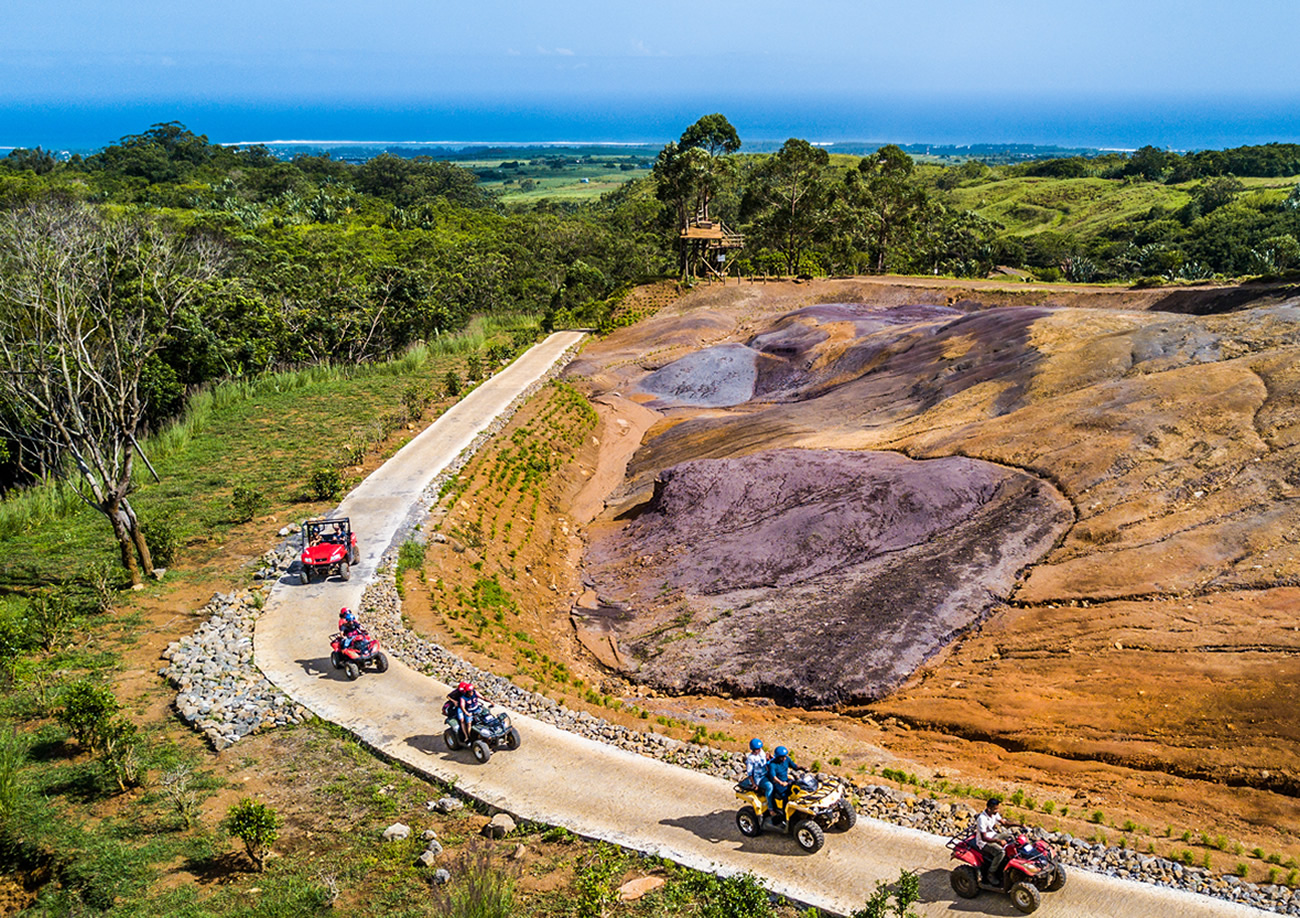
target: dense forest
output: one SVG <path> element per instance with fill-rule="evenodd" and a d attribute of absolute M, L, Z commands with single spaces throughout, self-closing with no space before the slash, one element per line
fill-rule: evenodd
<path fill-rule="evenodd" d="M 983 276 L 1000 266 L 1043 280 L 1161 283 L 1286 272 L 1300 263 L 1300 146 L 1283 144 L 1178 154 L 1147 147 L 1133 152 L 989 165 L 974 159 L 952 166 L 917 161 L 895 145 L 861 156 L 833 155 L 795 137 L 770 154 L 745 154 L 737 132 L 722 115 L 708 115 L 663 149 L 650 172 L 629 170 L 626 184 L 593 200 L 503 205 L 473 171 L 433 157 L 384 154 L 356 164 L 308 154 L 284 160 L 262 146 L 216 145 L 178 123 L 159 124 L 88 156 L 56 157 L 41 149 L 17 149 L 0 161 L 0 273 L 7 338 L 9 401 L 1 410 L 0 490 L 47 475 L 68 452 L 25 436 L 53 406 L 17 398 L 32 388 L 32 322 L 54 257 L 40 246 L 101 268 L 93 283 L 113 316 L 129 301 L 157 328 L 139 352 L 134 374 L 140 431 L 177 414 L 188 391 L 214 380 L 327 361 L 357 363 L 384 359 L 461 327 L 476 313 L 533 315 L 542 329 L 558 325 L 609 326 L 620 291 L 643 279 L 679 274 L 677 227 L 703 209 L 745 235 L 746 245 L 729 267 L 732 273 L 775 275 L 878 273 Z M 143 292 L 141 278 L 160 269 L 122 256 L 133 245 L 138 253 L 174 251 L 167 284 L 187 280 L 183 297 L 165 285 Z M 199 260 L 175 247 L 200 241 L 208 254 Z"/>

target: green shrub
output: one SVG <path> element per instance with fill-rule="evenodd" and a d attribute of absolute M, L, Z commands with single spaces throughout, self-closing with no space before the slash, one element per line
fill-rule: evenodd
<path fill-rule="evenodd" d="M 277 838 L 281 820 L 272 807 L 249 798 L 243 798 L 229 809 L 223 825 L 232 836 L 242 841 L 247 854 L 259 871 L 264 869 L 265 856 Z"/>
<path fill-rule="evenodd" d="M 459 396 L 462 388 L 462 383 L 460 378 L 454 370 L 448 370 L 445 375 L 443 387 L 447 396 L 453 398 Z"/>
<path fill-rule="evenodd" d="M 427 383 L 421 382 L 411 382 L 403 389 L 401 397 L 408 421 L 413 421 L 421 418 L 432 400 L 432 394 Z"/>
<path fill-rule="evenodd" d="M 75 608 L 66 595 L 49 590 L 41 590 L 29 600 L 28 615 L 30 626 L 40 645 L 46 651 L 52 650 L 63 641 L 76 615 Z"/>
<path fill-rule="evenodd" d="M 141 524 L 141 532 L 150 551 L 151 557 L 155 567 L 165 568 L 171 566 L 175 560 L 177 545 L 177 538 L 173 527 L 167 519 L 151 519 Z"/>
<path fill-rule="evenodd" d="M 1095 824 L 1102 824 L 1104 821 L 1104 815 L 1102 811 L 1098 810 L 1093 812 L 1089 818 L 1089 821 Z"/>
<path fill-rule="evenodd" d="M 1245 878 L 1249 873 L 1249 866 L 1243 862 L 1239 862 L 1235 865 L 1234 872 L 1235 875 L 1241 878 Z"/>
<path fill-rule="evenodd" d="M 62 706 L 57 715 L 57 719 L 69 732 L 77 742 L 92 752 L 99 752 L 104 742 L 104 730 L 121 708 L 109 687 L 82 680 L 68 687 L 62 694 Z"/>
<path fill-rule="evenodd" d="M 625 858 L 620 850 L 606 843 L 598 843 L 588 858 L 577 870 L 574 881 L 576 911 L 579 918 L 602 918 L 617 899 L 614 882 L 625 869 Z"/>
<path fill-rule="evenodd" d="M 311 475 L 308 484 L 309 492 L 314 500 L 323 501 L 335 501 L 342 495 L 344 487 L 342 476 L 337 468 L 330 466 L 320 466 Z"/>
<path fill-rule="evenodd" d="M 143 741 L 135 724 L 120 715 L 105 722 L 99 730 L 99 758 L 107 768 L 122 791 L 142 783 L 144 768 L 142 759 Z"/>
<path fill-rule="evenodd" d="M 447 886 L 435 888 L 433 895 L 434 908 L 437 914 L 446 918 L 514 918 L 518 906 L 515 891 L 516 878 L 513 872 L 493 865 L 491 849 L 485 846 L 472 845 L 460 856 L 457 867 L 453 872 L 454 881 Z"/>
<path fill-rule="evenodd" d="M 917 913 L 910 907 L 920 899 L 919 886 L 919 877 L 914 873 L 904 870 L 892 888 L 882 881 L 877 882 L 875 891 L 861 909 L 854 912 L 851 918 L 916 918 Z"/>
<path fill-rule="evenodd" d="M 234 488 L 230 504 L 234 514 L 234 523 L 245 523 L 250 522 L 268 506 L 268 501 L 264 493 L 256 488 L 240 486 Z"/>
<path fill-rule="evenodd" d="M 28 746 L 25 736 L 17 731 L 16 727 L 10 726 L 6 729 L 0 730 L 0 839 L 9 835 L 12 820 L 21 805 L 20 770 L 26 759 Z"/>
<path fill-rule="evenodd" d="M 471 382 L 475 382 L 481 379 L 483 375 L 483 367 L 481 358 L 477 353 L 473 353 L 468 356 L 466 363 L 466 378 Z"/>

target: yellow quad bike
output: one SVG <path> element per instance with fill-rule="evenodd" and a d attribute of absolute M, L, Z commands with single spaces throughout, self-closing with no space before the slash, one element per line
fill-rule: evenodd
<path fill-rule="evenodd" d="M 757 837 L 766 830 L 778 831 L 793 835 L 800 848 L 811 854 L 823 848 L 826 830 L 846 831 L 856 825 L 857 813 L 841 780 L 833 777 L 821 777 L 807 772 L 797 773 L 788 798 L 783 802 L 778 798 L 774 802 L 784 816 L 784 823 L 775 823 L 765 815 L 766 799 L 759 791 L 743 783 L 735 785 L 736 796 L 743 804 L 737 813 L 736 821 L 739 831 L 746 837 Z"/>

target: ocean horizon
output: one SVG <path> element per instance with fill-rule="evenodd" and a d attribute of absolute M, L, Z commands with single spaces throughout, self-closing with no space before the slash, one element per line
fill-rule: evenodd
<path fill-rule="evenodd" d="M 823 145 L 875 143 L 955 145 L 1015 144 L 1126 151 L 1149 145 L 1175 150 L 1220 149 L 1251 144 L 1300 142 L 1300 98 L 1300 94 L 1244 97 L 1148 97 L 1094 98 L 1087 96 L 919 96 L 882 99 L 847 97 L 693 98 L 625 97 L 358 102 L 161 100 L 120 102 L 0 102 L 0 149 L 40 146 L 52 150 L 91 152 L 158 123 L 177 121 L 215 143 L 320 146 L 419 145 L 454 147 L 560 145 L 663 146 L 702 115 L 720 111 L 735 125 L 744 143 L 771 146 L 793 136 Z"/>

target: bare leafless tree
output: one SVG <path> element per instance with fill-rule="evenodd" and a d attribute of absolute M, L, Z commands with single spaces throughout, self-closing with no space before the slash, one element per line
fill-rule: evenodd
<path fill-rule="evenodd" d="M 30 456 L 63 458 L 81 498 L 108 518 L 133 584 L 152 568 L 150 553 L 129 500 L 135 456 L 149 464 L 138 441 L 147 408 L 139 388 L 146 364 L 161 348 L 177 314 L 221 268 L 224 256 L 220 245 L 207 237 L 176 233 L 154 217 L 109 214 L 83 204 L 41 202 L 0 215 L 0 396 L 8 405 L 0 414 L 0 429 Z"/>

